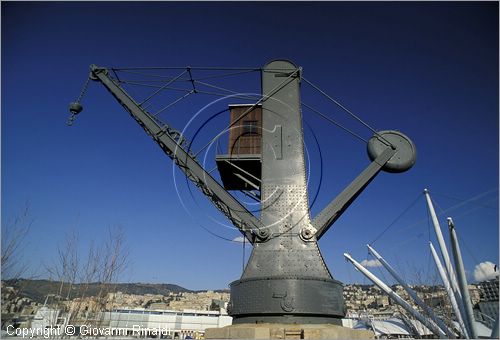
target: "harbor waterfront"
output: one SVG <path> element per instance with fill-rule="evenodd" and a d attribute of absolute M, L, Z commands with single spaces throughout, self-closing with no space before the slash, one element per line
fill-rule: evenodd
<path fill-rule="evenodd" d="M 20 295 L 17 289 L 2 282 L 2 336 L 47 337 L 55 338 L 72 336 L 96 337 L 167 338 L 203 338 L 207 329 L 222 328 L 231 324 L 232 320 L 226 310 L 229 299 L 229 293 L 211 291 L 172 293 L 167 296 L 148 294 L 141 295 L 118 292 L 108 294 L 105 312 L 92 313 L 95 300 L 91 297 L 68 300 L 52 297 L 41 303 Z M 342 319 L 342 327 L 369 330 L 374 337 L 392 336 L 407 337 L 419 331 L 419 336 L 432 337 L 431 333 L 422 325 L 406 317 L 399 306 L 374 285 L 344 284 L 343 294 L 347 308 L 346 317 Z M 475 284 L 469 284 L 469 291 L 474 308 L 476 320 L 480 322 L 484 334 L 488 334 L 498 313 L 498 278 Z M 441 286 L 413 285 L 413 290 L 445 320 L 451 320 L 453 313 L 447 299 L 445 289 Z M 410 302 L 409 298 L 401 285 L 393 285 L 392 289 Z M 293 325 L 280 331 L 292 332 Z M 309 329 L 305 328 L 306 336 Z"/>

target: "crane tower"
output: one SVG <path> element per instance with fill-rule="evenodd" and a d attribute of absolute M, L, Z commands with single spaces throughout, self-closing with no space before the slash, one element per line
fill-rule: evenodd
<path fill-rule="evenodd" d="M 257 109 L 261 111 L 260 144 L 251 158 L 258 161 L 257 171 L 254 164 L 249 169 L 241 155 L 230 154 L 219 157 L 217 161 L 223 184 L 214 179 L 200 164 L 196 158 L 186 147 L 185 137 L 171 126 L 161 124 L 144 108 L 133 99 L 110 74 L 108 69 L 92 65 L 90 78 L 104 85 L 118 101 L 186 175 L 239 230 L 253 246 L 252 253 L 240 279 L 230 283 L 230 301 L 228 311 L 233 318 L 233 323 L 258 323 L 341 324 L 340 320 L 345 314 L 341 283 L 333 278 L 322 256 L 317 242 L 380 171 L 403 172 L 412 167 L 416 158 L 415 146 L 408 137 L 399 132 L 390 130 L 376 132 L 368 143 L 368 152 L 371 162 L 353 181 L 316 216 L 310 215 L 306 176 L 300 90 L 303 70 L 285 59 L 270 62 L 261 69 L 262 96 L 259 101 L 242 110 L 236 120 L 240 120 Z M 244 185 L 252 185 L 260 190 L 261 213 L 259 219 L 249 211 L 230 193 L 231 179 L 236 173 Z M 81 105 L 77 102 L 69 105 L 73 116 L 82 110 Z"/>

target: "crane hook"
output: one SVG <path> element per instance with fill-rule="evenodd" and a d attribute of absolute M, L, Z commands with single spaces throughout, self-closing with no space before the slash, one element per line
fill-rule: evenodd
<path fill-rule="evenodd" d="M 77 116 L 83 109 L 83 107 L 80 102 L 87 90 L 91 77 L 90 79 L 90 75 L 86 80 L 80 93 L 80 94 L 76 100 L 76 101 L 70 103 L 69 106 L 69 110 L 71 114 L 67 122 L 67 126 L 71 126 L 76 118 L 76 114 Z"/>
<path fill-rule="evenodd" d="M 69 106 L 69 110 L 71 114 L 76 115 L 79 113 L 83 110 L 83 106 L 78 102 L 71 102 Z"/>
<path fill-rule="evenodd" d="M 83 106 L 78 102 L 71 102 L 69 106 L 69 110 L 71 114 L 67 122 L 68 127 L 69 126 L 72 126 L 74 121 L 75 120 L 77 115 L 83 110 Z"/>

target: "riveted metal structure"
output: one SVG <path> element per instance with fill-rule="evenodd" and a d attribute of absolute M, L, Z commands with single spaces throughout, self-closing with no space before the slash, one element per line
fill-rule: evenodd
<path fill-rule="evenodd" d="M 171 127 L 159 121 L 125 92 L 118 80 L 111 77 L 107 69 L 91 65 L 91 79 L 101 82 L 183 172 L 241 232 L 253 246 L 252 253 L 240 279 L 230 283 L 231 293 L 229 311 L 234 323 L 325 323 L 340 324 L 340 320 L 345 314 L 345 307 L 342 295 L 342 284 L 333 278 L 321 255 L 317 242 L 380 171 L 401 172 L 409 169 L 415 163 L 415 149 L 413 143 L 403 134 L 393 131 L 377 132 L 368 144 L 368 151 L 372 163 L 314 218 L 310 216 L 304 156 L 300 91 L 302 69 L 287 60 L 277 60 L 269 63 L 261 69 L 262 89 L 262 98 L 250 107 L 262 107 L 261 171 L 259 188 L 261 204 L 260 219 L 251 213 L 200 165 L 196 157 L 187 149 L 185 137 Z M 73 114 L 80 109 L 74 102 L 70 107 Z M 230 162 L 230 158 L 221 161 Z"/>
<path fill-rule="evenodd" d="M 341 283 L 333 279 L 322 257 L 314 236 L 309 213 L 308 195 L 306 179 L 300 98 L 300 69 L 287 61 L 273 61 L 262 70 L 262 92 L 265 99 L 262 105 L 263 122 L 262 143 L 261 212 L 261 221 L 269 233 L 269 240 L 255 244 L 251 256 L 240 280 L 231 283 L 230 314 L 235 318 L 234 323 L 263 322 L 286 322 L 309 323 L 334 322 L 345 314 Z M 282 86 L 281 90 L 273 94 L 273 90 Z"/>

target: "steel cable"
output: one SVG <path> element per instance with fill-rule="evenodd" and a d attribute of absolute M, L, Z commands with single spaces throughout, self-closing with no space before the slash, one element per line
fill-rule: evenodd
<path fill-rule="evenodd" d="M 251 67 L 199 67 L 185 66 L 181 67 L 171 66 L 167 66 L 165 67 L 130 67 L 112 68 L 110 69 L 117 71 L 143 70 L 182 70 L 188 67 L 194 70 L 212 70 L 216 71 L 216 70 L 239 71 L 256 71 L 261 70 L 261 68 Z"/>
<path fill-rule="evenodd" d="M 123 84 L 135 86 L 152 87 L 154 88 L 158 88 L 162 87 L 160 85 L 146 84 L 138 83 L 133 81 L 125 80 L 121 80 L 120 83 Z M 225 93 L 211 92 L 198 89 L 195 91 L 200 94 L 212 95 L 221 97 L 225 97 L 229 95 Z M 261 98 L 257 97 L 258 96 L 253 97 L 241 95 L 231 95 L 231 98 L 243 99 L 248 100 L 257 100 Z M 164 90 L 182 91 L 188 93 L 192 91 L 192 89 L 180 88 L 169 86 L 164 88 Z"/>
<path fill-rule="evenodd" d="M 298 69 L 297 69 L 289 75 L 279 84 L 274 87 L 265 98 L 263 95 L 256 103 L 251 106 L 236 119 L 229 124 L 224 130 L 224 131 L 228 130 L 238 122 L 258 105 L 262 102 L 266 100 L 285 86 L 293 80 L 293 76 L 300 70 Z M 194 156 L 195 157 L 196 157 L 207 147 L 213 142 L 213 138 L 212 140 L 200 149 Z"/>
<path fill-rule="evenodd" d="M 422 194 L 420 193 L 415 199 L 401 214 L 396 217 L 396 219 L 392 222 L 372 241 L 369 243 L 372 245 L 384 234 L 411 209 L 416 203 L 421 196 Z"/>
<path fill-rule="evenodd" d="M 465 200 L 451 195 L 439 193 L 433 191 L 433 195 L 435 195 L 455 200 L 460 202 L 478 206 L 479 207 L 480 207 L 497 210 L 499 208 L 497 207 L 491 206 L 477 203 L 473 203 L 473 201 L 478 199 L 479 198 L 474 198 L 466 200 Z M 485 195 L 499 190 L 495 188 L 490 190 L 485 193 Z"/>
<path fill-rule="evenodd" d="M 325 92 L 322 90 L 317 86 L 308 80 L 306 78 L 302 77 L 303 80 L 317 91 L 336 105 L 346 112 L 353 118 L 370 130 L 381 139 L 389 146 L 393 147 L 395 146 L 382 136 L 373 128 L 365 122 L 355 114 L 344 106 L 339 102 L 330 96 Z"/>
<path fill-rule="evenodd" d="M 166 84 L 162 86 L 156 91 L 141 102 L 138 106 L 142 106 L 145 103 L 151 99 L 159 93 L 165 88 L 174 82 L 178 79 L 182 77 L 185 73 L 189 73 L 190 75 L 190 71 L 188 69 L 186 70 L 173 79 L 169 80 Z M 192 89 L 196 90 L 194 88 Z M 194 87 L 194 85 L 192 86 Z"/>
<path fill-rule="evenodd" d="M 366 143 L 368 143 L 368 141 L 362 137 L 351 130 L 345 127 L 318 110 L 311 107 L 303 102 L 302 101 L 302 105 L 317 114 L 321 117 L 326 120 L 345 131 L 353 136 L 358 139 Z"/>

